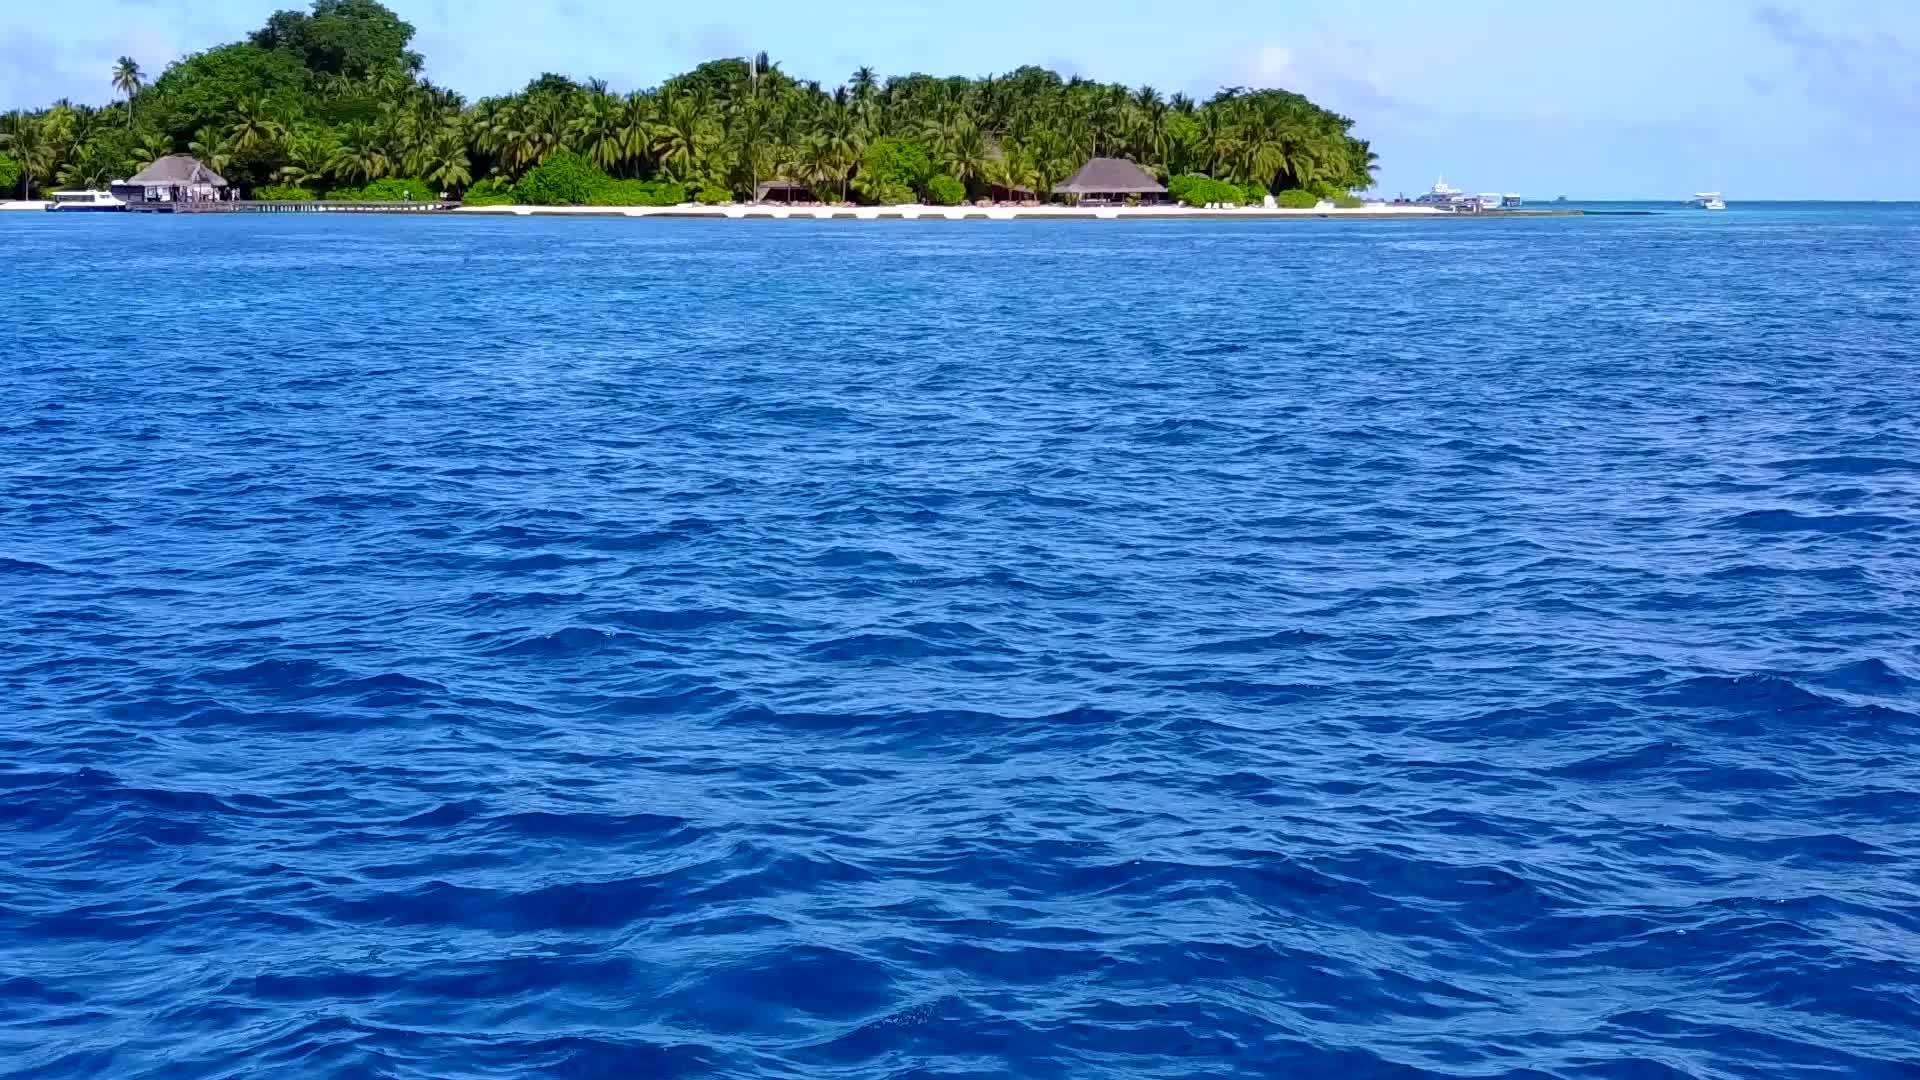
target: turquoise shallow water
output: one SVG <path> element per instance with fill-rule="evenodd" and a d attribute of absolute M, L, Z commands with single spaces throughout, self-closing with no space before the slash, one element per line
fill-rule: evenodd
<path fill-rule="evenodd" d="M 1391 1077 L 1910 1077 L 1920 1056 L 1920 378 L 1920 210 L 1748 208 L 1718 214 L 1480 222 L 990 223 L 0 217 L 6 345 L 0 413 L 0 1076 Z"/>

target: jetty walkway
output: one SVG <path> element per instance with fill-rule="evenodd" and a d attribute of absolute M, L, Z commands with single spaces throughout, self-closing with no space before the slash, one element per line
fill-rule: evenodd
<path fill-rule="evenodd" d="M 253 213 L 429 214 L 450 212 L 461 206 L 457 201 L 427 202 L 269 201 L 208 201 L 129 203 L 127 210 L 138 213 L 212 214 Z"/>

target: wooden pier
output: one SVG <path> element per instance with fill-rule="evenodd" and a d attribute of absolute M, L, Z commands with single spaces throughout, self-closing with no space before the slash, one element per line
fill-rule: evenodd
<path fill-rule="evenodd" d="M 128 210 L 140 213 L 208 214 L 311 213 L 382 214 L 426 214 L 450 212 L 461 205 L 456 201 L 418 202 L 281 201 L 221 200 L 129 203 Z"/>

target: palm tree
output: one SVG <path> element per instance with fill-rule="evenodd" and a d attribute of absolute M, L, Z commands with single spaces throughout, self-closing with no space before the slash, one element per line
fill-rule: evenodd
<path fill-rule="evenodd" d="M 988 75 L 976 85 L 976 98 L 973 111 L 980 117 L 982 127 L 990 131 L 1000 131 L 1006 118 L 1007 94 L 1007 82 Z"/>
<path fill-rule="evenodd" d="M 556 94 L 542 94 L 526 100 L 516 112 L 517 124 L 511 135 L 509 149 L 518 167 L 523 169 L 537 166 L 558 150 L 570 147 L 567 132 L 572 116 L 569 98 Z"/>
<path fill-rule="evenodd" d="M 652 138 L 655 129 L 656 101 L 650 94 L 634 93 L 626 99 L 620 110 L 618 122 L 618 136 L 624 145 L 626 159 L 640 161 L 642 170 L 651 172 Z"/>
<path fill-rule="evenodd" d="M 701 178 L 708 152 L 714 140 L 713 126 L 704 101 L 691 95 L 678 95 L 667 103 L 662 120 L 655 129 L 651 146 L 655 157 L 672 178 L 683 183 L 690 184 Z"/>
<path fill-rule="evenodd" d="M 189 145 L 189 151 L 217 173 L 225 171 L 233 160 L 233 151 L 215 126 L 209 124 L 202 127 L 197 131 Z"/>
<path fill-rule="evenodd" d="M 278 171 L 278 176 L 285 183 L 300 185 L 323 176 L 336 149 L 328 130 L 307 128 L 290 133 L 287 143 L 288 160 Z"/>
<path fill-rule="evenodd" d="M 60 167 L 73 156 L 75 148 L 81 144 L 92 126 L 90 116 L 63 98 L 39 117 L 38 128 L 39 139 L 44 145 L 44 162 L 41 174 L 44 180 L 51 181 Z"/>
<path fill-rule="evenodd" d="M 569 144 L 602 168 L 611 172 L 631 156 L 631 148 L 622 108 L 617 99 L 604 95 L 595 95 L 585 102 L 578 113 L 568 122 Z"/>
<path fill-rule="evenodd" d="M 348 126 L 327 165 L 327 170 L 340 179 L 351 182 L 357 179 L 363 182 L 370 182 L 388 175 L 389 160 L 377 131 L 363 121 Z"/>
<path fill-rule="evenodd" d="M 1217 177 L 1223 176 L 1232 157 L 1236 150 L 1237 142 L 1233 123 L 1227 108 L 1210 106 L 1200 113 L 1200 126 L 1198 137 L 1201 159 L 1208 174 Z"/>
<path fill-rule="evenodd" d="M 159 158 L 173 153 L 173 144 L 166 137 L 156 134 L 148 134 L 138 143 L 134 145 L 131 152 L 135 161 L 140 164 L 148 164 Z"/>
<path fill-rule="evenodd" d="M 1029 150 L 1014 140 L 1007 140 L 1001 144 L 999 157 L 989 158 L 986 174 L 988 182 L 1005 189 L 1009 199 L 1014 199 L 1018 189 L 1036 190 L 1038 179 Z"/>
<path fill-rule="evenodd" d="M 854 72 L 851 81 L 852 115 L 867 133 L 876 134 L 880 113 L 879 93 L 876 74 L 871 67 L 862 66 Z"/>
<path fill-rule="evenodd" d="M 839 176 L 841 200 L 847 201 L 848 175 L 863 153 L 866 141 L 850 110 L 837 106 L 831 106 L 820 118 L 816 138 L 822 144 L 834 163 Z"/>
<path fill-rule="evenodd" d="M 1369 140 L 1354 140 L 1351 166 L 1364 183 L 1354 184 L 1355 189 L 1369 189 L 1375 186 L 1376 181 L 1375 174 L 1379 161 L 1379 155 L 1371 149 Z"/>
<path fill-rule="evenodd" d="M 763 90 L 770 92 L 773 88 L 770 77 L 777 69 L 763 50 L 749 60 L 749 88 L 746 100 L 734 102 L 729 116 L 730 126 L 748 181 L 748 190 L 757 202 L 762 164 L 769 156 L 768 135 L 779 119 L 773 113 L 770 96 L 763 96 Z"/>
<path fill-rule="evenodd" d="M 1027 153 L 1028 176 L 1036 193 L 1044 198 L 1056 184 L 1070 174 L 1079 165 L 1078 140 L 1055 128 L 1042 127 L 1035 130 L 1024 146 Z"/>
<path fill-rule="evenodd" d="M 914 136 L 927 152 L 930 158 L 937 167 L 943 163 L 948 149 L 947 137 L 949 126 L 937 118 L 929 118 L 921 123 Z"/>
<path fill-rule="evenodd" d="M 78 155 L 59 170 L 58 181 L 63 187 L 92 190 L 104 189 L 117 177 L 125 175 L 125 161 L 118 157 L 114 149 L 101 142 L 89 142 Z"/>
<path fill-rule="evenodd" d="M 845 186 L 850 165 L 832 139 L 823 132 L 815 132 L 800 143 L 789 147 L 782 167 L 790 178 L 817 190 L 830 186 L 839 186 L 841 193 L 841 200 L 845 202 Z"/>
<path fill-rule="evenodd" d="M 989 154 L 987 143 L 981 130 L 970 117 L 961 115 L 948 125 L 945 132 L 945 154 L 942 164 L 946 172 L 964 183 L 971 184 L 984 180 Z"/>
<path fill-rule="evenodd" d="M 278 146 L 287 139 L 288 128 L 276 118 L 263 98 L 255 97 L 241 99 L 235 106 L 234 119 L 227 129 L 233 152 L 237 155 L 245 155 Z"/>
<path fill-rule="evenodd" d="M 23 200 L 30 198 L 32 187 L 53 175 L 58 161 L 56 147 L 49 140 L 44 122 L 23 113 L 8 113 L 0 127 L 0 145 L 19 163 Z"/>
<path fill-rule="evenodd" d="M 1226 170 L 1233 181 L 1244 184 L 1257 184 L 1270 189 L 1283 171 L 1287 171 L 1291 163 L 1287 119 L 1277 108 L 1244 102 L 1233 107 L 1228 134 L 1229 147 L 1224 152 Z"/>
<path fill-rule="evenodd" d="M 507 128 L 506 119 L 508 107 L 505 101 L 497 99 L 483 99 L 467 114 L 464 124 L 468 146 L 481 157 L 490 158 L 497 162 L 501 160 L 504 143 L 503 134 Z"/>
<path fill-rule="evenodd" d="M 744 174 L 751 197 L 757 201 L 759 186 L 758 181 L 768 157 L 768 136 L 772 118 L 767 103 L 758 97 L 751 97 L 733 104 L 729 117 L 729 135 L 740 173 Z"/>
<path fill-rule="evenodd" d="M 760 51 L 749 60 L 750 95 L 757 97 L 761 92 L 761 83 L 777 70 L 777 64 L 771 61 L 768 52 Z"/>
<path fill-rule="evenodd" d="M 456 191 L 466 188 L 472 181 L 471 164 L 462 141 L 456 135 L 447 135 L 433 145 L 421 172 L 422 177 L 445 191 Z"/>
<path fill-rule="evenodd" d="M 123 56 L 117 60 L 112 77 L 112 85 L 127 97 L 128 128 L 132 127 L 134 97 L 143 84 L 143 74 L 139 66 L 131 57 Z"/>

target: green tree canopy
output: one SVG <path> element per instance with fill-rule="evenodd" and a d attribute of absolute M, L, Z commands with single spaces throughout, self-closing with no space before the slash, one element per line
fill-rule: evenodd
<path fill-rule="evenodd" d="M 861 162 L 861 175 L 868 183 L 902 187 L 916 191 L 922 190 L 933 173 L 931 160 L 925 148 L 916 142 L 896 137 L 883 137 L 870 143 Z"/>
<path fill-rule="evenodd" d="M 244 192 L 275 185 L 323 191 L 358 189 L 391 177 L 414 178 L 455 193 L 483 183 L 490 198 L 539 192 L 547 179 L 518 192 L 514 186 L 561 153 L 577 158 L 595 177 L 597 197 L 650 200 L 679 189 L 709 201 L 752 197 L 760 180 L 783 179 L 809 186 L 823 196 L 882 203 L 929 197 L 947 199 L 1020 189 L 1043 194 L 1092 156 L 1127 156 L 1161 178 L 1189 175 L 1229 184 L 1249 196 L 1288 190 L 1342 193 L 1370 186 L 1376 155 L 1346 119 L 1284 89 L 1227 88 L 1203 102 L 1145 87 L 1104 84 L 1030 65 L 980 79 L 912 73 L 889 78 L 862 66 L 836 86 L 797 78 L 767 55 L 713 59 L 649 89 L 617 94 L 603 81 L 545 72 L 514 93 L 471 102 L 422 78 L 411 26 L 375 0 L 315 0 L 308 11 L 277 11 L 250 39 L 186 56 L 147 83 L 130 56 L 114 69 L 112 110 L 68 103 L 0 118 L 0 147 L 19 165 L 21 189 L 113 178 L 163 154 L 185 149 L 200 155 Z"/>
<path fill-rule="evenodd" d="M 144 119 L 181 146 L 199 129 L 209 125 L 225 127 L 242 101 L 265 100 L 287 114 L 299 113 L 304 92 L 309 85 L 308 74 L 291 55 L 240 42 L 190 56 L 168 67 L 140 97 Z"/>
<path fill-rule="evenodd" d="M 284 10 L 271 15 L 264 27 L 251 36 L 250 43 L 262 49 L 287 52 L 308 71 L 356 78 L 391 69 L 416 72 L 422 67 L 423 57 L 406 49 L 415 32 L 414 27 L 374 0 L 314 0 L 310 14 Z"/>
<path fill-rule="evenodd" d="M 567 206 L 584 205 L 591 201 L 604 176 L 591 162 L 570 151 L 562 151 L 553 155 L 523 178 L 517 187 L 517 192 L 523 201 L 541 205 Z"/>

